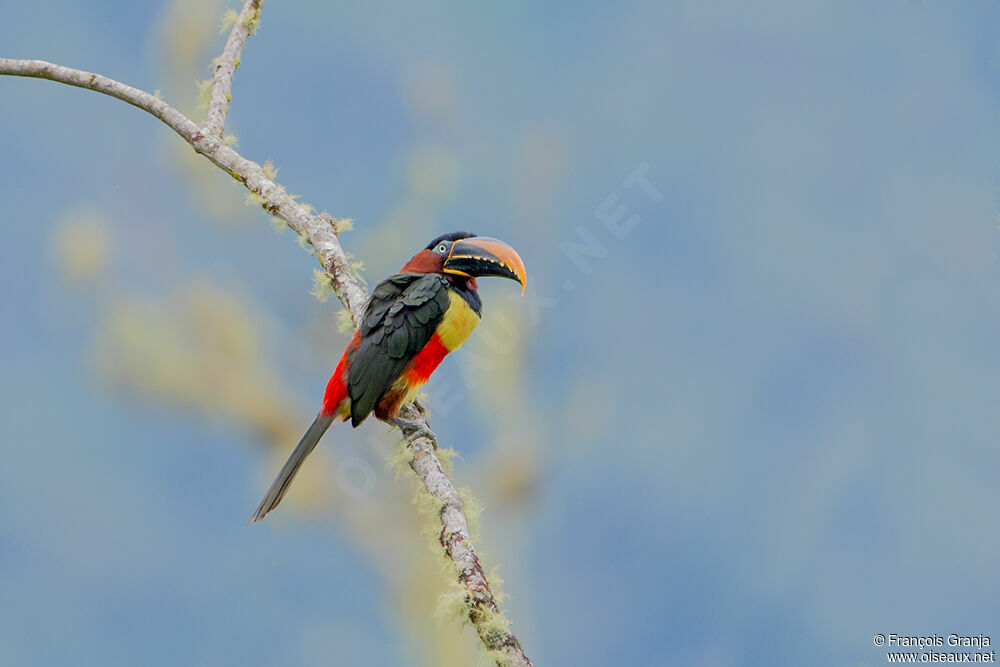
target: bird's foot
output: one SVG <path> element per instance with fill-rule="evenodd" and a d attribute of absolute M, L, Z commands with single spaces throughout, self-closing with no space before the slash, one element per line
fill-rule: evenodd
<path fill-rule="evenodd" d="M 413 399 L 412 403 L 422 417 L 426 417 L 428 414 L 428 410 L 426 406 L 418 399 Z"/>
<path fill-rule="evenodd" d="M 423 436 L 429 438 L 432 442 L 436 450 L 437 447 L 437 438 L 435 433 L 423 422 L 413 422 L 398 418 L 392 422 L 404 432 L 404 437 L 407 442 L 411 442 L 414 438 Z M 408 436 L 406 430 L 412 431 Z"/>

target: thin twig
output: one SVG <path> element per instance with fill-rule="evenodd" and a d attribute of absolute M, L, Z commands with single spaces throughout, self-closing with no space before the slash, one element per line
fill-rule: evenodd
<path fill-rule="evenodd" d="M 259 18 L 263 0 L 246 0 L 231 30 L 223 51 L 217 62 L 214 73 L 205 129 L 205 134 L 214 141 L 222 141 L 225 123 L 229 108 L 233 76 L 239 65 L 240 55 L 245 44 L 250 35 L 254 34 Z"/>
<path fill-rule="evenodd" d="M 215 73 L 207 124 L 202 128 L 174 108 L 153 95 L 103 76 L 38 60 L 0 59 L 0 74 L 46 79 L 95 91 L 118 99 L 146 111 L 169 126 L 198 152 L 243 184 L 260 199 L 261 205 L 267 212 L 282 219 L 295 231 L 307 239 L 332 282 L 334 290 L 355 321 L 360 321 L 368 297 L 339 242 L 335 221 L 328 213 L 315 214 L 288 195 L 284 188 L 269 178 L 259 164 L 245 158 L 221 141 L 236 61 L 259 16 L 261 0 L 248 0 L 231 32 Z M 460 496 L 443 469 L 435 451 L 437 444 L 425 435 L 407 432 L 413 457 L 410 465 L 427 490 L 440 504 L 440 542 L 446 556 L 454 564 L 460 584 L 467 590 L 468 616 L 487 649 L 495 653 L 499 665 L 530 667 L 531 663 L 503 618 L 470 537 L 468 523 Z M 426 419 L 408 405 L 406 419 L 427 426 Z"/>
<path fill-rule="evenodd" d="M 146 92 L 100 75 L 53 64 L 39 60 L 20 60 L 0 58 L 0 74 L 46 79 L 98 92 L 116 98 L 150 113 L 170 127 L 189 143 L 194 146 L 201 131 L 198 125 L 162 100 Z"/>

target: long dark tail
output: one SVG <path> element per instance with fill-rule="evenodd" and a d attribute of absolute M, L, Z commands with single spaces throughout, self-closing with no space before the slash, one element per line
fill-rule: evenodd
<path fill-rule="evenodd" d="M 315 419 L 287 460 L 271 485 L 249 523 L 260 521 L 279 504 L 303 462 L 313 450 L 334 419 L 333 415 L 325 417 L 321 414 Z"/>

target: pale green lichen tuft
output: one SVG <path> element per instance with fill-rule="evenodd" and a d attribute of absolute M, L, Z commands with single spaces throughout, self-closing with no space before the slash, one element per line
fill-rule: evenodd
<path fill-rule="evenodd" d="M 315 210 L 313 206 L 307 203 L 298 201 L 301 199 L 301 195 L 296 194 L 292 193 L 286 193 L 287 197 L 300 208 L 307 213 L 310 214 L 314 213 Z"/>
<path fill-rule="evenodd" d="M 355 275 L 363 290 L 367 291 L 368 285 L 362 274 L 364 267 L 363 261 L 359 260 L 351 253 L 347 252 L 345 255 L 348 265 Z"/>
<path fill-rule="evenodd" d="M 476 627 L 486 648 L 485 652 L 498 666 L 503 667 L 510 664 L 510 656 L 495 647 L 502 647 L 510 634 L 510 623 L 502 611 L 495 611 L 485 606 L 476 610 Z"/>
<path fill-rule="evenodd" d="M 260 9 L 258 8 L 248 12 L 243 21 L 244 25 L 248 30 L 250 35 L 254 35 L 255 34 L 260 22 Z"/>
<path fill-rule="evenodd" d="M 501 644 L 509 634 L 510 630 L 510 623 L 503 613 L 486 608 L 482 608 L 478 610 L 478 617 L 477 627 L 484 640 L 487 645 L 496 646 Z"/>
<path fill-rule="evenodd" d="M 481 502 L 473 496 L 468 488 L 463 487 L 456 490 L 459 496 L 462 501 L 469 529 L 470 536 L 473 542 L 478 542 L 480 537 L 480 519 L 484 508 Z M 438 449 L 439 459 L 442 450 Z M 449 460 L 449 469 L 452 463 Z M 442 467 L 444 467 L 444 461 L 442 461 Z M 446 470 L 446 472 L 450 475 L 450 471 Z"/>
<path fill-rule="evenodd" d="M 239 13 L 231 8 L 227 8 L 221 19 L 219 30 L 219 34 L 222 34 L 234 27 L 239 19 Z"/>
<path fill-rule="evenodd" d="M 460 584 L 457 580 L 448 578 L 447 590 L 439 594 L 435 606 L 434 616 L 441 620 L 459 623 L 463 625 L 469 622 L 470 602 L 468 590 Z"/>
<path fill-rule="evenodd" d="M 503 591 L 504 581 L 498 573 L 499 566 L 495 566 L 486 577 L 494 596 L 494 598 L 498 605 L 508 598 L 508 595 Z"/>
<path fill-rule="evenodd" d="M 279 169 L 274 165 L 272 160 L 270 158 L 263 164 L 262 169 L 265 176 L 268 180 L 274 181 L 277 176 Z"/>
<path fill-rule="evenodd" d="M 276 232 L 282 232 L 289 228 L 287 221 L 277 216 L 271 216 L 270 220 Z"/>
<path fill-rule="evenodd" d="M 499 665 L 509 664 L 509 657 L 501 651 L 493 647 L 502 646 L 509 636 L 511 624 L 502 611 L 495 611 L 485 605 L 475 606 L 468 590 L 455 579 L 449 578 L 446 591 L 439 594 L 435 607 L 434 616 L 443 621 L 456 622 L 463 626 L 471 623 L 474 617 L 476 627 L 485 645 L 483 650 Z"/>
<path fill-rule="evenodd" d="M 415 482 L 416 489 L 412 501 L 423 521 L 421 527 L 421 533 L 428 537 L 428 547 L 433 553 L 441 557 L 439 538 L 442 530 L 440 519 L 442 511 L 446 504 L 427 491 L 421 483 Z M 447 563 L 450 561 L 442 561 Z"/>
<path fill-rule="evenodd" d="M 400 443 L 387 458 L 385 463 L 385 467 L 387 471 L 393 474 L 394 479 L 398 479 L 404 476 L 414 474 L 410 465 L 413 459 L 413 451 L 404 443 Z M 416 497 L 414 501 L 416 504 Z"/>
<path fill-rule="evenodd" d="M 213 82 L 211 79 L 198 82 L 198 105 L 200 109 L 207 109 L 210 103 L 212 87 L 213 87 Z"/>
<path fill-rule="evenodd" d="M 305 250 L 312 255 L 316 255 L 316 251 L 310 239 L 304 234 L 299 234 L 297 241 L 301 248 Z"/>
<path fill-rule="evenodd" d="M 223 141 L 224 145 L 231 147 L 235 147 L 238 143 L 238 139 L 235 135 L 231 134 L 224 135 Z"/>
<path fill-rule="evenodd" d="M 352 331 L 356 328 L 350 311 L 345 308 L 341 308 L 338 312 L 337 317 L 337 328 L 342 333 L 348 333 Z"/>
<path fill-rule="evenodd" d="M 335 293 L 333 282 L 331 277 L 325 272 L 318 269 L 314 269 L 314 281 L 313 288 L 310 293 L 320 301 L 325 302 L 331 295 Z"/>
<path fill-rule="evenodd" d="M 354 230 L 354 220 L 350 218 L 333 218 L 333 224 L 335 233 L 339 236 L 341 232 Z"/>
<path fill-rule="evenodd" d="M 155 89 L 153 95 L 156 99 L 161 100 L 163 100 L 163 96 L 162 91 L 161 89 Z"/>
<path fill-rule="evenodd" d="M 259 206 L 263 207 L 267 202 L 266 198 L 252 191 L 248 191 L 245 201 L 248 206 Z"/>
<path fill-rule="evenodd" d="M 437 457 L 442 466 L 442 470 L 450 477 L 453 472 L 454 462 L 455 458 L 461 460 L 461 456 L 452 448 L 437 448 L 436 453 Z"/>

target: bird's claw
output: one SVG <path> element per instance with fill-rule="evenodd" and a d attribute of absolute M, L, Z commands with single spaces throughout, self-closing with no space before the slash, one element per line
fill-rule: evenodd
<path fill-rule="evenodd" d="M 432 442 L 436 450 L 437 447 L 437 438 L 435 433 L 423 422 L 413 422 L 397 418 L 393 423 L 403 431 L 405 441 L 412 443 L 413 439 L 419 437 L 428 437 Z M 406 430 L 412 431 L 407 435 Z"/>
<path fill-rule="evenodd" d="M 428 415 L 428 411 L 425 405 L 418 399 L 414 399 L 412 402 L 413 406 L 415 407 L 422 417 L 426 417 Z"/>

